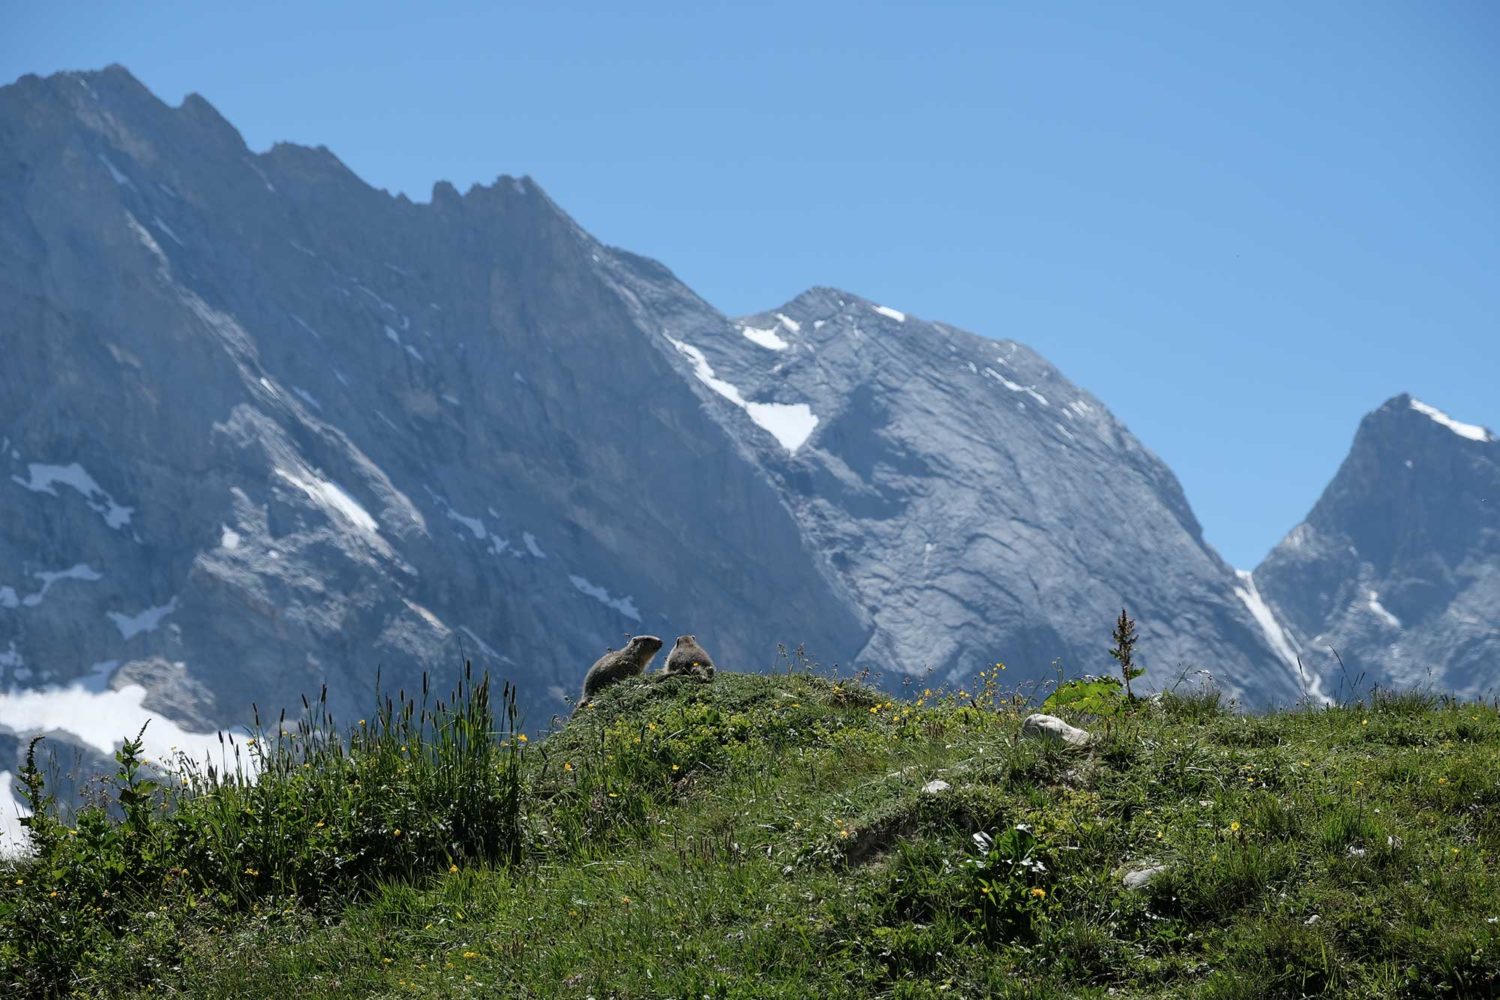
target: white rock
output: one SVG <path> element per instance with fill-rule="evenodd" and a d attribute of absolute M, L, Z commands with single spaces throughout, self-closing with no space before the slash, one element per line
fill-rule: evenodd
<path fill-rule="evenodd" d="M 921 790 L 924 795 L 938 795 L 950 791 L 952 786 L 947 782 L 940 779 L 935 779 L 925 784 Z"/>
<path fill-rule="evenodd" d="M 1126 889 L 1134 891 L 1145 887 L 1158 876 L 1167 870 L 1165 865 L 1158 864 L 1132 868 L 1123 874 L 1122 883 Z"/>
<path fill-rule="evenodd" d="M 1052 742 L 1058 742 L 1071 746 L 1085 746 L 1093 739 L 1088 732 L 1072 726 L 1053 716 L 1042 714 L 1032 714 L 1023 721 L 1022 736 L 1028 739 Z"/>

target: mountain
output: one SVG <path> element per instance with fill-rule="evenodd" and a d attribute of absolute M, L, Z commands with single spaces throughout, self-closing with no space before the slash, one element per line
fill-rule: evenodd
<path fill-rule="evenodd" d="M 1470 696 L 1494 693 L 1500 681 L 1495 665 L 1500 664 L 1500 439 L 1482 427 L 1460 422 L 1428 404 L 1401 394 L 1363 418 L 1347 458 L 1305 520 L 1291 531 L 1254 572 L 1256 587 L 1291 632 L 1310 666 L 1316 663 L 1328 688 L 1419 686 Z M 1345 669 L 1339 671 L 1330 648 L 1337 650 Z"/>
<path fill-rule="evenodd" d="M 827 553 L 832 575 L 871 628 L 854 661 L 933 671 L 943 679 L 971 674 L 991 657 L 1019 666 L 1017 680 L 1047 675 L 1054 660 L 1073 671 L 1106 669 L 1101 647 L 1113 609 L 1129 605 L 1163 684 L 1185 671 L 1206 667 L 1227 687 L 1259 701 L 1293 700 L 1301 691 L 1252 611 L 1253 593 L 1207 544 L 1174 475 L 1094 399 L 1021 343 L 991 340 L 832 289 L 815 289 L 772 311 L 716 326 L 667 314 L 662 330 L 696 379 L 718 398 L 716 413 L 749 446 L 766 477 L 775 484 L 816 551 Z"/>
<path fill-rule="evenodd" d="M 200 96 L 167 107 L 120 67 L 21 79 L 0 97 L 0 497 L 0 721 L 16 733 L 63 729 L 103 753 L 149 713 L 159 741 L 202 746 L 195 736 L 327 686 L 342 717 L 365 710 L 376 682 L 413 689 L 424 669 L 448 677 L 464 659 L 519 681 L 533 725 L 564 705 L 590 662 L 628 632 L 696 632 L 723 665 L 767 669 L 784 643 L 845 667 L 959 680 L 1002 658 L 1017 681 L 1106 668 L 1107 626 L 1123 604 L 1136 615 L 1155 684 L 1200 666 L 1253 703 L 1292 700 L 1301 690 L 1279 627 L 1253 588 L 1210 549 L 1172 473 L 1094 399 L 1017 341 L 982 338 L 832 289 L 813 289 L 771 313 L 735 320 L 718 313 L 659 264 L 597 242 L 525 177 L 459 191 L 440 182 L 425 205 L 368 187 L 325 149 L 279 144 L 259 154 Z"/>

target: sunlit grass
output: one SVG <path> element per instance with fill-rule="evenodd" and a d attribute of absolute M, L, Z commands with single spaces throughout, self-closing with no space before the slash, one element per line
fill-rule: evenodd
<path fill-rule="evenodd" d="M 305 996 L 843 997 L 1036 996 L 1371 997 L 1484 996 L 1500 987 L 1500 727 L 1494 707 L 1410 696 L 1255 716 L 1234 715 L 1211 690 L 1140 703 L 1108 725 L 1072 718 L 1101 737 L 1083 752 L 1021 740 L 1026 700 L 1004 690 L 998 665 L 959 691 L 913 690 L 909 699 L 806 673 L 626 684 L 605 692 L 562 731 L 524 743 L 511 730 L 492 733 L 484 761 L 454 747 L 436 752 L 388 711 L 307 768 L 267 769 L 293 791 L 298 771 L 345 768 L 316 794 L 260 801 L 244 782 L 197 790 L 157 823 L 207 826 L 250 808 L 235 836 L 259 841 L 287 828 L 293 844 L 316 844 L 314 814 L 360 831 L 339 843 L 375 852 L 361 868 L 294 862 L 307 851 L 249 844 L 207 870 L 258 869 L 233 891 L 207 892 L 201 874 L 171 881 L 201 887 L 182 894 L 138 887 L 56 979 L 84 995 L 284 996 L 290 982 Z M 514 822 L 479 850 L 449 851 L 437 830 L 490 813 L 471 806 L 488 794 Z M 0 894 L 9 913 L 87 920 L 74 898 L 56 901 L 29 884 Z M 1142 890 L 1125 889 L 1123 874 L 1150 865 L 1162 869 Z M 19 964 L 29 955 L 9 937 L 4 961 Z M 196 828 L 180 843 L 225 843 Z M 417 832 L 419 850 L 392 846 Z M 922 793 L 937 778 L 950 789 Z"/>

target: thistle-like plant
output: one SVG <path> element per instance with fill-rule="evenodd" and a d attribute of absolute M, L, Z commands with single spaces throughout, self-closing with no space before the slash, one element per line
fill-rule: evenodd
<path fill-rule="evenodd" d="M 1135 697 L 1132 692 L 1130 682 L 1144 673 L 1144 668 L 1135 665 L 1133 658 L 1133 648 L 1137 639 L 1135 623 L 1128 615 L 1123 607 L 1112 631 L 1113 648 L 1109 652 L 1112 657 L 1118 661 L 1124 682 L 1127 701 L 1133 701 Z"/>

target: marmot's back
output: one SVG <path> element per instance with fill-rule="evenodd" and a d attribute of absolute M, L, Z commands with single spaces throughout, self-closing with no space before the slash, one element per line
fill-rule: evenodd
<path fill-rule="evenodd" d="M 694 674 L 704 679 L 712 679 L 716 666 L 707 652 L 697 641 L 694 635 L 684 635 L 678 637 L 663 669 L 663 674 Z"/>
<path fill-rule="evenodd" d="M 624 649 L 607 652 L 592 665 L 585 677 L 580 706 L 606 687 L 630 677 L 641 675 L 663 644 L 660 638 L 653 636 L 634 636 Z"/>

